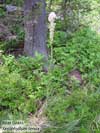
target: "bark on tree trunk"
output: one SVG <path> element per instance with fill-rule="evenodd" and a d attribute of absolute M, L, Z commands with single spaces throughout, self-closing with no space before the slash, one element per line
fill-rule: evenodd
<path fill-rule="evenodd" d="M 45 0 L 25 0 L 24 11 L 25 21 L 24 25 L 25 23 L 25 38 L 24 51 L 26 55 L 34 57 L 35 56 L 35 52 L 37 52 L 43 55 L 47 58 L 46 40 L 46 24 L 45 20 L 46 16 L 45 5 Z"/>

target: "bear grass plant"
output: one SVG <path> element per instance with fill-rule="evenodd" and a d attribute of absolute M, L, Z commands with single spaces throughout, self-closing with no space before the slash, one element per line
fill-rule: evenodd
<path fill-rule="evenodd" d="M 73 132 L 80 133 L 90 133 L 94 132 L 99 133 L 100 129 L 100 70 L 100 36 L 93 31 L 88 28 L 84 29 L 79 31 L 73 34 L 72 38 L 68 41 L 64 47 L 54 47 L 54 56 L 55 60 L 54 69 L 46 73 L 43 69 L 44 64 L 42 58 L 39 54 L 36 58 L 26 57 L 22 56 L 16 59 L 14 56 L 6 56 L 2 55 L 1 59 L 2 63 L 0 66 L 0 109 L 1 109 L 0 116 L 1 120 L 6 118 L 10 119 L 14 118 L 18 119 L 19 117 L 22 118 L 25 116 L 28 117 L 28 114 L 37 112 L 41 105 L 39 101 L 45 102 L 46 99 L 47 103 L 44 113 L 47 117 L 50 125 L 48 129 L 47 127 L 43 132 L 48 133 L 48 132 L 55 133 L 69 133 Z M 69 73 L 75 69 L 79 70 L 83 79 L 83 83 L 81 84 L 75 80 L 71 80 Z M 61 42 L 58 43 L 61 44 Z"/>

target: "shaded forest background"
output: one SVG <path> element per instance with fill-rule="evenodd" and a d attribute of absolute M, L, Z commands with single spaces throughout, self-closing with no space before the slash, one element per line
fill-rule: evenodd
<path fill-rule="evenodd" d="M 28 124 L 34 125 L 40 128 L 42 133 L 99 133 L 100 131 L 100 1 L 98 0 L 46 0 L 46 18 L 47 36 L 46 43 L 48 56 L 48 60 L 44 60 L 43 55 L 37 53 L 35 58 L 24 55 L 24 44 L 25 39 L 24 22 L 25 18 L 24 13 L 24 0 L 7 0 L 6 1 L 1 0 L 0 3 L 0 119 L 1 123 L 5 120 L 20 120 L 28 121 Z M 49 37 L 50 35 L 50 24 L 48 21 L 48 16 L 50 12 L 55 12 L 57 16 L 55 23 L 54 36 L 52 44 Z M 50 63 L 52 58 L 52 64 Z M 53 57 L 51 57 L 53 52 Z"/>

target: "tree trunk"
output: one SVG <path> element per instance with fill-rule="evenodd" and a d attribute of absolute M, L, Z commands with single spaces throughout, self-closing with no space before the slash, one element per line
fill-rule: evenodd
<path fill-rule="evenodd" d="M 43 55 L 47 58 L 46 40 L 46 25 L 45 21 L 46 15 L 45 4 L 45 0 L 25 0 L 24 10 L 25 22 L 24 20 L 25 28 L 25 39 L 24 52 L 26 55 L 34 57 L 35 56 L 35 52 L 36 52 Z"/>

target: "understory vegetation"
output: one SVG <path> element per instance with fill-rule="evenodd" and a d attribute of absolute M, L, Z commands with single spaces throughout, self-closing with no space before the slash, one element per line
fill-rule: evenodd
<path fill-rule="evenodd" d="M 46 102 L 44 101 L 47 100 L 47 105 L 45 112 L 44 112 L 50 121 L 54 123 L 53 127 L 54 126 L 58 125 L 59 128 L 55 129 L 52 128 L 53 132 L 61 129 L 61 131 L 66 132 L 68 129 L 70 133 L 71 131 L 82 132 L 99 132 L 100 126 L 99 120 L 100 106 L 99 107 L 100 101 L 100 67 L 99 69 L 100 63 L 100 38 L 95 32 L 90 30 L 89 28 L 85 28 L 75 33 L 70 40 L 66 43 L 64 47 L 54 47 L 55 55 L 54 53 L 55 58 L 55 62 L 54 69 L 47 73 L 43 69 L 44 64 L 43 63 L 42 58 L 39 54 L 36 59 L 22 56 L 17 59 L 11 55 L 7 56 L 1 55 L 2 64 L 0 67 L 0 94 L 1 102 L 0 100 L 2 120 L 5 117 L 11 120 L 14 114 L 17 117 L 17 115 L 21 115 L 21 117 L 26 116 L 30 113 L 35 113 L 41 106 L 38 101 Z M 80 74 L 82 81 L 78 80 L 75 76 L 71 76 L 69 72 L 76 70 L 80 72 Z"/>
<path fill-rule="evenodd" d="M 44 105 L 43 115 L 47 117 L 47 125 L 43 130 L 44 133 L 100 133 L 100 32 L 99 34 L 92 28 L 88 25 L 83 25 L 73 32 L 68 35 L 64 28 L 62 21 L 57 20 L 56 25 L 55 34 L 53 44 L 53 64 L 51 69 L 50 67 L 50 59 L 45 63 L 41 55 L 37 54 L 35 58 L 26 56 L 21 53 L 23 55 L 16 56 L 15 49 L 22 48 L 23 49 L 24 36 L 24 32 L 22 26 L 16 24 L 11 30 L 15 34 L 17 34 L 17 39 L 11 40 L 9 41 L 0 39 L 0 121 L 7 120 L 11 120 L 22 119 L 26 120 L 31 114 L 35 114 Z M 0 16 L 5 17 L 5 11 L 0 12 Z M 48 50 L 50 46 L 48 37 Z M 50 68 L 46 71 L 44 66 Z"/>

